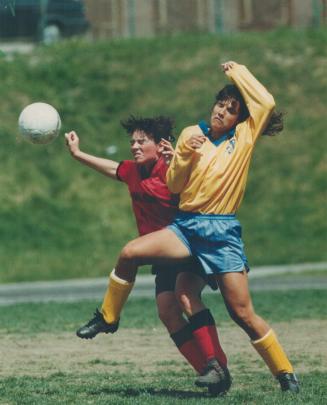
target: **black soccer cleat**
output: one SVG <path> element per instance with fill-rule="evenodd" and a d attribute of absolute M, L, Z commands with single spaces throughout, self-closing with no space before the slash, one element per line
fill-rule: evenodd
<path fill-rule="evenodd" d="M 204 371 L 201 375 L 197 377 L 195 381 L 195 385 L 202 387 L 207 387 L 210 394 L 214 396 L 223 395 L 230 389 L 232 381 L 228 368 L 222 368 L 216 359 L 211 359 L 208 363 Z"/>
<path fill-rule="evenodd" d="M 282 373 L 277 376 L 277 380 L 279 381 L 281 388 L 282 391 L 289 391 L 294 393 L 298 393 L 300 391 L 299 384 L 299 383 L 295 374 L 293 373 Z"/>
<path fill-rule="evenodd" d="M 109 324 L 104 320 L 103 315 L 97 308 L 94 316 L 88 323 L 81 327 L 76 331 L 76 335 L 80 338 L 85 339 L 90 339 L 94 338 L 97 334 L 102 333 L 115 333 L 119 326 L 119 320 L 115 323 Z"/>

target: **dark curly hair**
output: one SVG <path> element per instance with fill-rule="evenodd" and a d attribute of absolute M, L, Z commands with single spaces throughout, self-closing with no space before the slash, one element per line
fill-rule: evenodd
<path fill-rule="evenodd" d="M 216 105 L 218 101 L 234 100 L 238 101 L 240 105 L 240 109 L 239 122 L 245 121 L 249 116 L 249 111 L 242 95 L 237 86 L 230 84 L 227 85 L 218 92 L 215 97 L 215 101 L 214 105 Z M 271 116 L 269 121 L 265 129 L 262 133 L 262 135 L 274 136 L 275 135 L 283 130 L 283 113 L 276 111 L 274 111 Z"/>
<path fill-rule="evenodd" d="M 137 130 L 143 131 L 143 132 L 152 137 L 155 143 L 158 144 L 162 138 L 167 140 L 173 142 L 175 139 L 172 133 L 174 127 L 174 123 L 172 119 L 168 117 L 163 116 L 159 116 L 151 118 L 136 117 L 131 114 L 127 119 L 120 122 L 123 128 L 126 130 L 129 135 L 131 135 Z"/>

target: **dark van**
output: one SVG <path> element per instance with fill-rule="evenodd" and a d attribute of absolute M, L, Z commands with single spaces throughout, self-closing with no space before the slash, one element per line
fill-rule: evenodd
<path fill-rule="evenodd" d="M 83 0 L 15 0 L 15 15 L 13 15 L 9 7 L 4 7 L 0 4 L 0 39 L 12 39 L 16 38 L 41 40 L 47 43 L 54 42 L 62 37 L 66 37 L 83 33 L 85 33 L 89 27 L 88 21 L 85 16 L 85 6 Z"/>

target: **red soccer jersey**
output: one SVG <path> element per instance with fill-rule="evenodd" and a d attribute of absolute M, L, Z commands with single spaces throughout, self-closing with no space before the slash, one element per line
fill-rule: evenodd
<path fill-rule="evenodd" d="M 144 235 L 161 229 L 171 223 L 177 211 L 178 203 L 178 196 L 171 193 L 166 184 L 166 176 L 167 166 L 163 159 L 159 159 L 156 163 L 151 172 L 150 176 L 146 177 L 142 174 L 142 167 L 138 166 L 134 161 L 126 160 L 121 162 L 117 169 L 117 178 L 127 184 L 131 196 L 133 209 L 138 229 L 140 235 Z"/>

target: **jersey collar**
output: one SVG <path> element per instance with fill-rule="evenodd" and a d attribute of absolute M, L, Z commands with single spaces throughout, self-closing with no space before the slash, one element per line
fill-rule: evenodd
<path fill-rule="evenodd" d="M 198 124 L 202 131 L 204 135 L 208 137 L 208 138 L 211 142 L 213 144 L 216 146 L 218 146 L 223 142 L 233 137 L 235 133 L 235 128 L 233 128 L 228 132 L 224 134 L 219 138 L 217 139 L 213 139 L 210 135 L 210 126 L 203 120 Z"/>

